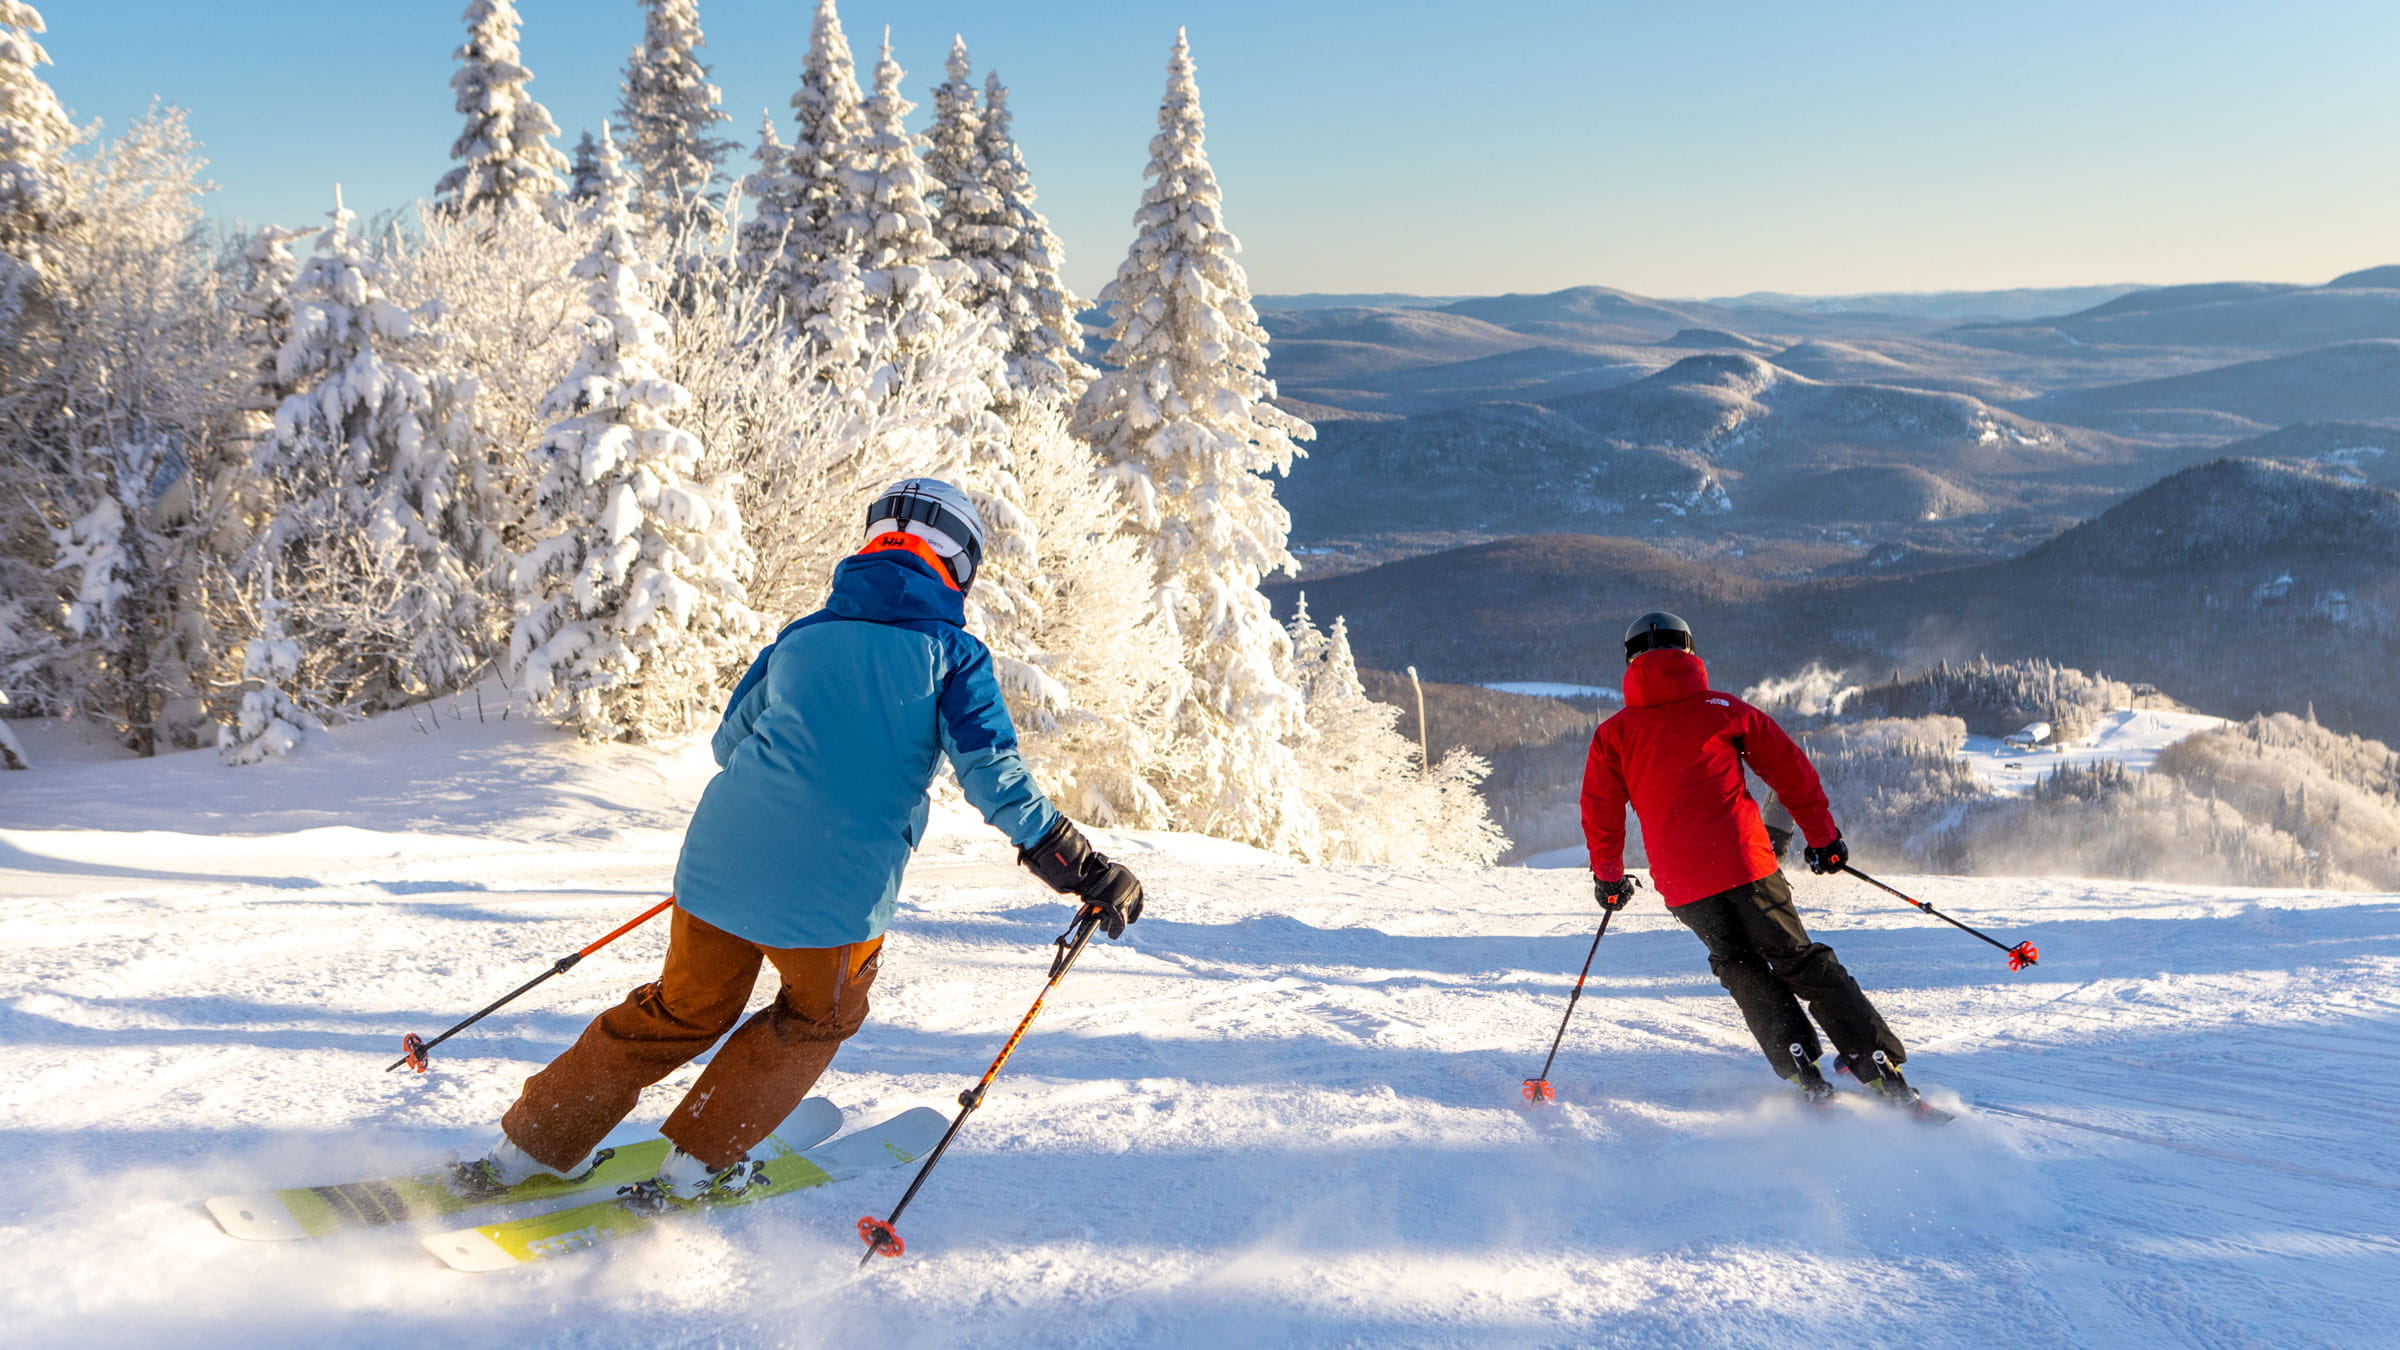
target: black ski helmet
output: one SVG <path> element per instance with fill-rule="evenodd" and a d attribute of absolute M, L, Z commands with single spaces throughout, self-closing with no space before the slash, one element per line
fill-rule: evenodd
<path fill-rule="evenodd" d="M 1682 618 L 1670 613 L 1655 611 L 1643 615 L 1632 623 L 1625 634 L 1625 649 L 1628 662 L 1645 651 L 1663 648 L 1693 651 L 1693 637 L 1691 628 Z"/>

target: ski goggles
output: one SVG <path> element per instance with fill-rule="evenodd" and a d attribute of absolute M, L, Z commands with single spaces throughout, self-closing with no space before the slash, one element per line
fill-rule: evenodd
<path fill-rule="evenodd" d="M 983 551 L 978 533 L 968 521 L 933 498 L 911 491 L 902 491 L 882 497 L 868 510 L 865 523 L 870 529 L 882 522 L 893 522 L 892 528 L 904 530 L 912 523 L 920 523 L 940 533 L 957 546 L 957 552 L 950 560 L 962 590 L 971 585 L 979 569 Z"/>

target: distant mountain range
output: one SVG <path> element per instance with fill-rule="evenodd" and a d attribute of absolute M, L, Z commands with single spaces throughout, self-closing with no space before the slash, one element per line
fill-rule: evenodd
<path fill-rule="evenodd" d="M 1293 408 L 1318 420 L 1318 438 L 1280 490 L 1309 570 L 1279 598 L 1305 588 L 1318 615 L 1345 614 L 1363 661 L 1462 682 L 1538 679 L 1610 684 L 1623 622 L 1660 605 L 1693 617 L 1730 684 L 1785 675 L 1810 662 L 1880 680 L 1933 659 L 2041 657 L 2164 688 L 2214 713 L 2315 709 L 2336 726 L 2400 738 L 2400 400 L 2400 266 L 2385 265 L 2312 286 L 2253 282 L 1829 300 L 1760 293 L 1711 301 L 1657 300 L 1603 287 L 1415 303 L 1266 305 L 1274 374 Z"/>
<path fill-rule="evenodd" d="M 1524 536 L 1414 557 L 1356 573 L 1272 587 L 1280 605 L 1304 589 L 1315 613 L 1345 615 L 1361 662 L 1389 669 L 1415 663 L 1431 678 L 1466 683 L 1529 678 L 1605 685 L 1621 667 L 1620 631 L 1632 614 L 1662 606 L 1692 619 L 1720 684 L 1730 688 L 1816 664 L 1876 681 L 1938 659 L 2041 657 L 2166 689 L 2203 710 L 2234 716 L 2311 706 L 2332 725 L 2388 739 L 2400 738 L 2400 707 L 2390 683 L 2400 646 L 2400 494 L 2315 465 L 2228 458 L 2185 469 L 2018 557 L 1907 576 L 1775 581 L 1684 558 L 1651 543 L 1580 535 Z"/>

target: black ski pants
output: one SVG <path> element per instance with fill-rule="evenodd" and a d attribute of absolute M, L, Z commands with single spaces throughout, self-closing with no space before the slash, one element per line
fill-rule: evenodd
<path fill-rule="evenodd" d="M 1753 1036 L 1778 1074 L 1791 1079 L 1800 1072 L 1792 1048 L 1798 1046 L 1801 1058 L 1812 1063 L 1823 1053 L 1817 1032 L 1801 1009 L 1802 1001 L 1836 1047 L 1854 1063 L 1871 1066 L 1873 1052 L 1880 1049 L 1895 1068 L 1906 1060 L 1905 1049 L 1829 946 L 1811 940 L 1794 908 L 1790 888 L 1780 871 L 1739 887 L 1669 910 L 1707 945 L 1712 969 L 1738 1005 Z"/>

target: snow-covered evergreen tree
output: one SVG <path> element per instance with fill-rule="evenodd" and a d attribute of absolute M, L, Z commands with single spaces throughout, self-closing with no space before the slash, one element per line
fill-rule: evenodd
<path fill-rule="evenodd" d="M 1464 750 L 1454 750 L 1430 768 L 1422 764 L 1418 746 L 1398 730 L 1399 710 L 1369 698 L 1363 690 L 1343 619 L 1337 618 L 1330 632 L 1317 627 L 1302 598 L 1290 627 L 1293 672 L 1306 704 L 1306 732 L 1294 745 L 1304 792 L 1318 826 L 1311 856 L 1318 861 L 1483 866 L 1495 861 L 1507 845 L 1476 788 L 1489 773 L 1489 763 Z"/>
<path fill-rule="evenodd" d="M 49 525 L 39 505 L 55 493 L 68 470 L 53 407 L 35 393 L 57 352 L 46 279 L 50 251 L 68 213 L 63 187 L 63 158 L 79 135 L 40 69 L 51 60 L 36 37 L 45 30 L 42 14 L 22 0 L 0 0 L 0 426 L 7 427 L 0 445 L 0 684 L 17 688 L 20 706 L 55 712 L 50 696 L 57 645 L 51 579 L 46 576 Z"/>
<path fill-rule="evenodd" d="M 977 89 L 970 78 L 970 59 L 963 37 L 955 36 L 945 69 L 947 80 L 934 87 L 934 118 L 926 136 L 924 166 L 935 210 L 937 235 L 952 255 L 971 265 L 1003 246 L 1006 223 L 998 218 L 998 204 L 985 184 L 982 110 Z M 974 286 L 979 301 L 1003 280 L 977 267 Z"/>
<path fill-rule="evenodd" d="M 609 124 L 603 123 L 597 140 L 587 134 L 578 149 L 577 179 L 570 199 L 578 207 L 578 222 L 597 228 L 617 213 L 639 220 L 636 209 L 630 205 L 634 200 L 638 182 L 617 147 Z"/>
<path fill-rule="evenodd" d="M 1090 450 L 1068 434 L 1064 410 L 1051 403 L 1027 401 L 1012 408 L 1010 443 L 1037 554 L 1023 621 L 1025 656 L 994 654 L 1030 761 L 1052 798 L 1078 821 L 1118 828 L 1164 828 L 1173 817 L 1159 790 L 1172 748 L 1172 716 L 1182 697 L 1184 680 L 1176 634 L 1152 601 L 1151 569 L 1136 537 L 1126 532 L 1127 511 L 1121 494 Z"/>
<path fill-rule="evenodd" d="M 273 412 L 290 392 L 278 368 L 280 352 L 291 336 L 293 316 L 290 292 L 301 264 L 288 245 L 313 233 L 304 229 L 269 225 L 258 228 L 244 244 L 241 255 L 243 286 L 234 306 L 250 384 L 240 408 L 253 418 L 245 423 L 255 439 L 271 428 Z"/>
<path fill-rule="evenodd" d="M 59 222 L 64 207 L 60 177 L 61 159 L 79 136 L 51 86 L 41 76 L 39 68 L 51 60 L 35 36 L 45 31 L 43 16 L 26 0 L 0 0 L 0 270 L 0 320 L 12 315 L 21 287 L 31 284 L 42 268 L 48 234 Z"/>
<path fill-rule="evenodd" d="M 758 139 L 749 155 L 756 167 L 738 181 L 739 192 L 750 207 L 750 218 L 735 229 L 734 271 L 753 286 L 762 286 L 780 253 L 790 227 L 790 211 L 794 203 L 789 182 L 791 147 L 780 138 L 771 110 L 762 109 Z"/>
<path fill-rule="evenodd" d="M 477 665 L 484 600 L 451 532 L 452 508 L 474 440 L 471 423 L 473 381 L 436 368 L 416 320 L 389 298 L 387 269 L 354 238 L 337 192 L 336 207 L 292 288 L 293 331 L 280 356 L 279 376 L 293 385 L 256 457 L 256 472 L 274 485 L 279 499 L 259 550 L 259 564 L 271 568 L 273 591 L 290 603 L 286 622 L 303 655 L 299 684 L 314 710 L 373 711 L 460 685 Z"/>
<path fill-rule="evenodd" d="M 1124 487 L 1151 561 L 1159 603 L 1172 617 L 1191 681 L 1176 715 L 1179 746 L 1165 792 L 1186 827 L 1287 851 L 1305 851 L 1315 831 L 1290 745 L 1304 734 L 1304 703 L 1289 677 L 1290 640 L 1257 587 L 1265 573 L 1293 568 L 1287 549 L 1289 520 L 1264 472 L 1286 472 L 1309 426 L 1268 403 L 1274 388 L 1265 375 L 1266 337 L 1256 318 L 1203 143 L 1204 126 L 1187 43 L 1180 33 L 1173 49 L 1135 242 L 1102 298 L 1110 307 L 1108 371 L 1091 385 L 1076 408 L 1075 431 L 1099 452 Z"/>
<path fill-rule="evenodd" d="M 218 744 L 221 756 L 231 765 L 246 765 L 289 754 L 310 733 L 322 730 L 322 724 L 295 701 L 286 688 L 299 677 L 303 662 L 300 646 L 286 635 L 281 617 L 286 604 L 273 598 L 269 588 L 259 606 L 260 633 L 245 646 L 242 672 L 242 696 L 233 722 L 220 728 Z M 261 584 L 271 588 L 271 578 Z"/>
<path fill-rule="evenodd" d="M 758 211 L 741 233 L 741 269 L 783 309 L 790 332 L 810 332 L 810 319 L 824 307 L 818 300 L 818 264 L 848 252 L 852 245 L 841 233 L 845 224 L 855 233 L 858 214 L 857 191 L 842 170 L 863 130 L 862 98 L 852 53 L 832 0 L 818 0 L 801 82 L 791 99 L 797 134 L 774 172 L 763 166 L 749 184 Z"/>
<path fill-rule="evenodd" d="M 935 87 L 936 117 L 927 139 L 926 172 L 931 182 L 938 240 L 964 268 L 952 289 L 961 306 L 992 321 L 1005 353 L 1007 381 L 1002 403 L 1024 397 L 1071 403 L 1091 377 L 1078 358 L 1082 332 L 1074 314 L 1080 306 L 1058 276 L 1063 250 L 1034 204 L 1034 191 L 1011 127 L 1006 87 L 992 74 L 979 101 L 963 39 L 954 39 L 945 82 Z"/>
<path fill-rule="evenodd" d="M 861 105 L 861 131 L 847 146 L 839 168 L 850 190 L 848 208 L 833 219 L 834 229 L 849 242 L 865 281 L 867 340 L 874 367 L 867 372 L 868 397 L 880 397 L 899 382 L 921 376 L 914 367 L 917 354 L 933 348 L 937 335 L 976 323 L 976 318 L 956 297 L 968 280 L 967 269 L 950 257 L 936 233 L 930 203 L 931 187 L 916 137 L 907 130 L 906 119 L 915 107 L 900 91 L 901 71 L 886 41 L 876 68 L 874 92 Z"/>
<path fill-rule="evenodd" d="M 702 478 L 704 445 L 677 421 L 690 405 L 690 393 L 666 377 L 668 324 L 653 298 L 664 274 L 643 257 L 629 204 L 631 181 L 622 180 L 597 204 L 598 239 L 576 272 L 586 283 L 590 311 L 582 354 L 546 405 L 556 419 L 533 455 L 539 476 L 531 543 L 515 567 L 519 611 L 510 651 L 527 693 L 557 723 L 593 740 L 646 740 L 686 730 L 719 704 L 724 678 L 748 656 L 759 621 L 747 604 L 743 581 L 751 565 L 736 504 L 726 484 Z"/>
<path fill-rule="evenodd" d="M 721 218 L 716 181 L 723 158 L 735 148 L 733 141 L 711 135 L 716 125 L 730 120 L 720 107 L 720 95 L 698 53 L 704 42 L 695 0 L 642 0 L 645 13 L 644 39 L 627 60 L 617 116 L 626 130 L 626 148 L 638 183 L 635 212 L 667 241 L 695 240 L 717 229 Z"/>
<path fill-rule="evenodd" d="M 389 297 L 416 320 L 417 344 L 436 352 L 444 368 L 458 372 L 453 411 L 472 411 L 472 431 L 454 438 L 462 465 L 444 528 L 488 598 L 488 625 L 470 638 L 471 650 L 493 656 L 506 647 L 509 534 L 530 510 L 532 479 L 524 453 L 549 423 L 541 405 L 575 359 L 587 311 L 573 270 L 590 245 L 592 227 L 571 221 L 561 230 L 546 212 L 517 211 L 461 217 L 435 209 L 421 214 L 415 239 L 385 251 Z"/>
<path fill-rule="evenodd" d="M 459 215 L 517 207 L 542 207 L 566 190 L 562 177 L 569 162 L 549 141 L 560 133 L 547 110 L 527 90 L 533 74 L 522 64 L 519 40 L 522 25 L 512 0 L 470 0 L 463 16 L 469 38 L 454 54 L 460 65 L 452 80 L 457 110 L 467 121 L 451 152 L 455 164 L 437 184 L 436 201 Z"/>
<path fill-rule="evenodd" d="M 63 706 L 107 723 L 138 753 L 199 744 L 210 720 L 207 701 L 227 659 L 220 627 L 239 607 L 229 594 L 222 550 L 240 544 L 236 501 L 247 476 L 239 434 L 226 415 L 246 380 L 213 260 L 199 234 L 202 161 L 180 110 L 154 110 L 98 151 L 65 164 L 61 188 L 70 221 L 54 233 L 47 268 L 51 360 L 36 380 L 32 403 L 52 413 L 25 428 L 62 467 L 39 499 L 51 541 L 50 569 L 62 603 L 57 692 Z"/>
<path fill-rule="evenodd" d="M 944 236 L 954 253 L 976 270 L 977 286 L 963 298 L 972 307 L 994 311 L 1006 352 L 1008 382 L 1014 397 L 1073 402 L 1093 378 L 1090 368 L 1080 358 L 1084 333 L 1077 315 L 1084 306 L 1063 281 L 1064 248 L 1035 204 L 1036 194 L 1013 131 L 1007 90 L 995 72 L 987 78 L 979 140 L 984 192 L 974 198 L 977 212 L 953 226 L 945 213 Z"/>
<path fill-rule="evenodd" d="M 567 201 L 574 207 L 582 210 L 598 200 L 602 190 L 598 180 L 599 139 L 587 130 L 582 132 L 571 155 L 568 176 Z"/>

